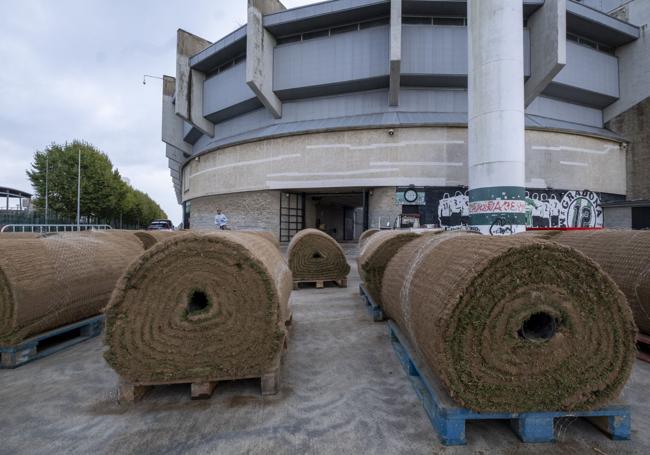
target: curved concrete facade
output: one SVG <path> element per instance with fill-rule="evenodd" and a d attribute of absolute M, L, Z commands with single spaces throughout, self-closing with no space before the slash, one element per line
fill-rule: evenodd
<path fill-rule="evenodd" d="M 203 155 L 190 161 L 183 169 L 183 201 L 211 195 L 267 190 L 298 190 L 348 188 L 367 188 L 410 185 L 444 187 L 467 186 L 467 129 L 456 127 L 415 127 L 393 129 L 393 136 L 385 129 L 350 130 L 343 132 L 305 134 L 253 142 L 224 148 Z M 563 133 L 544 131 L 526 131 L 526 186 L 530 188 L 589 189 L 597 192 L 625 194 L 626 168 L 625 153 L 617 141 Z"/>
<path fill-rule="evenodd" d="M 339 193 L 344 211 L 364 206 L 363 227 L 397 215 L 412 216 L 416 210 L 400 199 L 400 188 L 414 186 L 423 199 L 441 201 L 420 210 L 420 220 L 447 219 L 446 201 L 467 188 L 468 56 L 467 5 L 464 1 L 390 0 L 333 0 L 288 10 L 277 0 L 248 0 L 249 23 L 214 43 L 179 30 L 177 78 L 166 78 L 163 100 L 163 139 L 167 144 L 170 171 L 179 202 L 191 202 L 190 223 L 200 226 L 210 225 L 210 212 L 217 205 L 227 206 L 239 226 L 274 228 L 290 219 L 289 212 L 314 217 L 312 224 L 327 224 L 331 193 Z M 603 126 L 603 110 L 619 98 L 619 64 L 614 50 L 639 38 L 639 28 L 569 0 L 523 0 L 523 75 L 526 88 L 525 124 L 526 188 L 547 190 L 544 201 L 563 196 L 551 191 L 587 190 L 609 198 L 624 197 L 626 185 L 624 139 Z M 244 211 L 259 203 L 264 222 L 246 220 Z M 301 194 L 298 208 L 286 206 L 283 194 Z M 364 199 L 357 207 L 348 197 L 353 193 Z"/>

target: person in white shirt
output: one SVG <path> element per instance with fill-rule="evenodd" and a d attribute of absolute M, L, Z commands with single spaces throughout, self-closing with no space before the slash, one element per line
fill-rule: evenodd
<path fill-rule="evenodd" d="M 217 214 L 214 221 L 217 228 L 218 229 L 223 230 L 227 230 L 228 228 L 228 219 L 225 214 L 223 214 L 221 210 L 217 208 Z"/>

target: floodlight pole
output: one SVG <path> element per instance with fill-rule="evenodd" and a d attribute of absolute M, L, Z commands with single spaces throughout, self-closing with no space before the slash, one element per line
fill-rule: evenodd
<path fill-rule="evenodd" d="M 81 187 L 80 183 L 81 173 L 81 151 L 79 148 L 78 153 L 78 169 L 77 202 L 77 231 L 80 231 L 80 197 Z"/>

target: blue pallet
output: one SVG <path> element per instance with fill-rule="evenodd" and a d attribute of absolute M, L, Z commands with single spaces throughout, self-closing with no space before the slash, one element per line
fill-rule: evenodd
<path fill-rule="evenodd" d="M 383 321 L 386 319 L 383 311 L 380 306 L 375 303 L 362 282 L 359 286 L 359 292 L 363 300 L 368 307 L 368 312 L 372 317 L 374 322 L 378 322 Z"/>
<path fill-rule="evenodd" d="M 37 335 L 14 346 L 0 346 L 0 369 L 12 369 L 34 360 L 50 355 L 97 336 L 101 333 L 103 327 L 104 319 L 104 315 L 99 315 Z M 74 337 L 69 339 L 65 339 L 58 343 L 54 337 L 70 335 Z M 53 343 L 49 346 L 43 344 L 49 341 Z"/>
<path fill-rule="evenodd" d="M 614 440 L 629 440 L 631 433 L 631 414 L 630 407 L 626 405 L 614 405 L 593 411 L 506 413 L 479 413 L 460 407 L 451 399 L 438 380 L 414 353 L 408 341 L 403 335 L 393 321 L 389 321 L 388 325 L 392 345 L 426 411 L 426 412 L 443 445 L 462 445 L 466 444 L 465 433 L 465 425 L 467 420 L 510 420 L 512 429 L 524 443 L 546 443 L 555 441 L 554 426 L 554 419 L 564 417 L 584 417 Z"/>

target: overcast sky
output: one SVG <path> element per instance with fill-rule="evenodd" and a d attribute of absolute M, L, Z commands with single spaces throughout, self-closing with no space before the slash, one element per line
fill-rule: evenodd
<path fill-rule="evenodd" d="M 246 0 L 2 0 L 3 11 L 0 18 L 0 185 L 33 192 L 25 173 L 36 150 L 41 150 L 53 142 L 61 143 L 78 139 L 92 143 L 106 153 L 113 163 L 135 188 L 145 191 L 160 204 L 177 225 L 181 220 L 181 210 L 176 202 L 163 144 L 160 139 L 161 109 L 161 81 L 149 79 L 146 85 L 142 84 L 143 75 L 175 75 L 175 49 L 176 29 L 181 28 L 214 42 L 246 22 Z M 284 4 L 289 8 L 317 2 L 306 0 L 284 0 Z"/>

